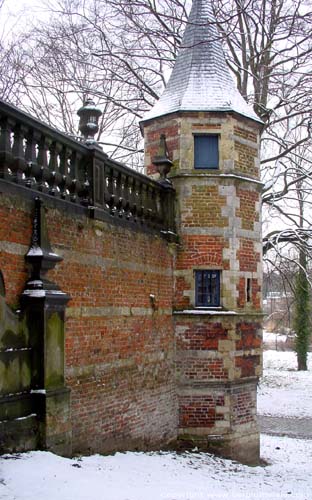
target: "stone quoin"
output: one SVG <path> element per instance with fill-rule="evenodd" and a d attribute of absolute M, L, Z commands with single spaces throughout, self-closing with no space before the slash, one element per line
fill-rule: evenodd
<path fill-rule="evenodd" d="M 206 0 L 194 0 L 180 49 L 165 91 L 140 124 L 144 139 L 146 175 L 139 174 L 107 157 L 87 132 L 85 143 L 77 142 L 37 121 L 7 103 L 0 103 L 0 448 L 3 452 L 44 449 L 68 456 L 74 453 L 108 453 L 114 451 L 196 447 L 247 463 L 259 463 L 259 434 L 256 411 L 256 390 L 262 364 L 262 305 L 261 185 L 259 167 L 259 139 L 262 123 L 237 90 L 227 67 L 210 2 Z M 92 105 L 89 111 L 99 114 Z"/>

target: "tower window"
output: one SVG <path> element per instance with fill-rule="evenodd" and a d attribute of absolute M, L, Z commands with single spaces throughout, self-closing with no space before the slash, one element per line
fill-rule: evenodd
<path fill-rule="evenodd" d="M 220 306 L 220 271 L 216 270 L 199 270 L 195 272 L 195 305 L 198 307 L 215 307 Z"/>
<path fill-rule="evenodd" d="M 218 146 L 219 139 L 217 134 L 213 134 L 205 135 L 194 135 L 194 169 L 219 169 L 219 144 Z"/>

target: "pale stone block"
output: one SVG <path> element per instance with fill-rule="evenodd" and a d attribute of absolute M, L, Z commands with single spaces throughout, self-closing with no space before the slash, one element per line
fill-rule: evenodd
<path fill-rule="evenodd" d="M 234 350 L 235 350 L 235 342 L 234 342 L 231 340 L 219 340 L 218 347 L 219 351 L 222 352 L 230 352 Z"/>

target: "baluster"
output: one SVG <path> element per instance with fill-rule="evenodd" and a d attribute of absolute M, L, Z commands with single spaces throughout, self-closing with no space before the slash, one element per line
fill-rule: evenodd
<path fill-rule="evenodd" d="M 136 183 L 136 205 L 137 221 L 141 221 L 141 219 L 143 212 L 143 207 L 142 188 L 142 182 L 139 180 L 137 180 Z"/>
<path fill-rule="evenodd" d="M 137 181 L 133 176 L 132 181 L 131 200 L 131 212 L 133 221 L 136 222 L 137 220 L 137 206 L 138 208 L 137 199 Z"/>
<path fill-rule="evenodd" d="M 51 182 L 51 175 L 50 171 L 48 167 L 48 157 L 47 153 L 49 149 L 51 143 L 50 139 L 43 135 L 42 135 L 40 140 L 38 144 L 38 155 L 37 160 L 39 168 L 38 174 L 36 178 L 38 186 L 38 190 L 45 192 L 49 192 L 49 182 Z"/>
<path fill-rule="evenodd" d="M 128 176 L 128 211 L 127 218 L 133 221 L 135 221 L 136 212 L 135 201 L 136 203 L 135 196 L 135 190 L 136 186 L 135 185 L 135 178 L 131 176 Z"/>
<path fill-rule="evenodd" d="M 37 161 L 37 144 L 40 138 L 40 133 L 32 129 L 29 129 L 26 135 L 26 147 L 25 151 L 26 169 L 25 175 L 26 177 L 25 183 L 27 187 L 31 188 L 35 187 L 36 179 L 40 172 L 40 168 Z"/>
<path fill-rule="evenodd" d="M 104 207 L 102 207 L 106 210 L 109 210 L 110 206 L 110 204 L 109 206 L 111 194 L 109 190 L 110 176 L 110 169 L 104 162 L 104 167 L 103 165 L 104 170 L 103 174 L 104 182 L 104 189 L 103 193 Z"/>
<path fill-rule="evenodd" d="M 129 220 L 131 215 L 130 211 L 131 195 L 131 187 L 129 181 L 129 177 L 127 174 L 125 177 L 124 175 L 123 194 L 123 205 L 124 215 L 127 220 Z"/>
<path fill-rule="evenodd" d="M 69 171 L 69 163 L 68 165 L 69 158 L 71 154 L 71 150 L 69 149 L 64 145 L 61 152 L 60 157 L 60 166 L 59 168 L 62 179 L 59 185 L 60 189 L 60 195 L 62 199 L 66 199 L 68 197 L 69 191 L 70 181 L 68 173 Z"/>
<path fill-rule="evenodd" d="M 14 127 L 14 138 L 12 150 L 12 156 L 13 158 L 11 164 L 12 175 L 14 182 L 20 183 L 24 183 L 26 167 L 26 164 L 24 148 L 24 138 L 27 132 L 26 128 L 20 124 L 19 124 Z"/>
<path fill-rule="evenodd" d="M 62 178 L 61 174 L 59 170 L 59 165 L 58 163 L 59 155 L 63 147 L 57 142 L 53 141 L 49 149 L 50 155 L 49 163 L 48 167 L 50 172 L 49 189 L 49 194 L 53 196 L 57 195 L 59 190 L 58 187 L 61 182 Z"/>
<path fill-rule="evenodd" d="M 150 186 L 146 184 L 145 185 L 144 193 L 145 203 L 144 218 L 146 223 L 149 224 L 149 221 L 151 221 L 152 212 L 151 207 L 151 193 Z"/>
<path fill-rule="evenodd" d="M 121 194 L 120 198 L 121 208 L 121 212 L 120 216 L 124 217 L 128 219 L 129 219 L 129 192 L 128 175 L 122 174 L 121 173 L 120 179 L 121 177 L 120 194 Z"/>
<path fill-rule="evenodd" d="M 14 125 L 14 122 L 8 118 L 2 118 L 0 122 L 0 178 L 10 178 L 11 174 L 9 169 L 10 169 L 12 158 L 11 133 L 12 129 Z"/>
<path fill-rule="evenodd" d="M 105 200 L 109 209 L 110 215 L 114 215 L 116 209 L 115 208 L 116 201 L 115 188 L 115 183 L 114 172 L 113 168 L 109 167 L 107 169 L 107 177 L 106 184 L 107 182 L 106 192 L 106 196 Z"/>
<path fill-rule="evenodd" d="M 72 175 L 72 171 L 74 166 L 72 164 L 72 159 L 74 162 L 73 155 L 73 151 L 70 147 L 66 149 L 65 168 L 65 178 L 64 180 L 65 184 L 66 196 L 70 196 L 70 190 L 72 183 L 73 178 Z"/>
<path fill-rule="evenodd" d="M 139 184 L 138 198 L 139 200 L 138 213 L 139 219 L 142 225 L 144 223 L 145 209 L 145 202 L 146 196 L 145 183 L 144 185 L 142 181 Z"/>
<path fill-rule="evenodd" d="M 150 194 L 150 199 L 149 197 L 150 204 L 149 202 L 150 210 L 150 218 L 154 225 L 157 225 L 158 221 L 157 204 L 156 196 L 157 198 L 156 188 L 150 186 L 149 190 Z"/>
<path fill-rule="evenodd" d="M 76 157 L 76 180 L 77 178 L 76 186 L 76 190 L 80 204 L 85 206 L 89 206 L 90 196 L 90 184 L 88 178 L 88 169 L 86 163 L 86 158 L 80 154 Z"/>
<path fill-rule="evenodd" d="M 164 220 L 162 210 L 161 191 L 157 189 L 156 194 L 156 204 L 157 216 L 157 220 L 160 225 L 163 225 Z"/>
<path fill-rule="evenodd" d="M 112 173 L 111 186 L 112 192 L 111 201 L 113 204 L 111 207 L 111 214 L 114 215 L 116 211 L 116 207 L 118 202 L 117 193 L 117 175 L 114 169 L 112 169 Z"/>
<path fill-rule="evenodd" d="M 70 183 L 69 188 L 70 196 L 70 200 L 75 203 L 77 200 L 77 193 L 80 189 L 80 187 L 78 177 L 78 170 L 79 172 L 78 166 L 79 160 L 80 162 L 81 155 L 75 151 L 73 151 L 70 157 Z"/>
<path fill-rule="evenodd" d="M 123 206 L 122 187 L 122 176 L 120 172 L 116 172 L 115 180 L 115 184 L 116 190 L 115 189 L 116 195 L 116 211 L 119 217 L 123 217 L 123 211 L 122 204 Z"/>

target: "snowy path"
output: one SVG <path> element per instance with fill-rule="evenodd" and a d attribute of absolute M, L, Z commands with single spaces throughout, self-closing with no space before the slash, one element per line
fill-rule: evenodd
<path fill-rule="evenodd" d="M 308 439 L 312 440 L 312 418 L 302 418 L 298 419 L 278 416 L 279 417 L 269 416 L 264 416 L 259 415 L 258 420 L 261 433 L 272 435 L 282 436 L 286 436 L 301 439 Z"/>
<path fill-rule="evenodd" d="M 288 436 L 303 439 L 312 439 L 312 392 L 311 388 L 312 376 L 311 372 L 312 368 L 312 354 L 310 353 L 308 358 L 310 371 L 306 372 L 296 372 L 296 355 L 292 352 L 270 351 L 264 351 L 264 373 L 259 385 L 258 394 L 258 414 L 259 424 L 261 432 L 272 435 Z"/>

